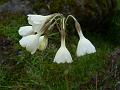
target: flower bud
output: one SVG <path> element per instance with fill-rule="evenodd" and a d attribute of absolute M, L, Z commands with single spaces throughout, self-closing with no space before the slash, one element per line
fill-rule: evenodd
<path fill-rule="evenodd" d="M 32 28 L 32 26 L 22 26 L 24 27 L 20 27 L 18 32 L 19 34 L 19 35 L 23 36 L 27 36 L 33 34 L 34 34 L 34 32 Z"/>
<path fill-rule="evenodd" d="M 21 46 L 26 48 L 27 51 L 31 52 L 31 54 L 34 54 L 36 51 L 38 47 L 39 43 L 39 35 L 38 34 L 36 35 L 31 35 L 23 37 L 19 42 Z"/>
<path fill-rule="evenodd" d="M 48 38 L 45 36 L 41 36 L 39 39 L 39 45 L 38 49 L 41 50 L 45 50 L 47 46 L 48 42 Z"/>

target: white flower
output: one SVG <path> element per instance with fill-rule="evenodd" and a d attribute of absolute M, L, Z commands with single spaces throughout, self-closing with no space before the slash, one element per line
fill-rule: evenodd
<path fill-rule="evenodd" d="M 46 16 L 38 15 L 28 15 L 28 22 L 31 26 L 32 25 L 34 31 L 39 33 L 40 31 L 41 33 L 41 30 L 46 22 L 53 16 L 53 14 L 51 15 Z"/>
<path fill-rule="evenodd" d="M 84 54 L 89 54 L 97 52 L 96 51 L 96 50 L 92 43 L 87 39 L 83 36 L 82 32 L 81 30 L 79 34 L 80 38 L 80 39 L 78 43 L 77 50 L 76 52 L 78 57 L 81 56 L 86 55 Z"/>
<path fill-rule="evenodd" d="M 21 36 L 25 36 L 29 35 L 34 34 L 34 32 L 32 28 L 32 26 L 22 26 L 24 27 L 20 27 L 18 32 Z"/>
<path fill-rule="evenodd" d="M 26 48 L 27 50 L 28 51 L 32 53 L 30 54 L 34 54 L 36 51 L 39 45 L 39 35 L 37 34 L 35 35 L 31 35 L 23 37 L 19 42 L 21 46 Z"/>
<path fill-rule="evenodd" d="M 41 36 L 39 39 L 39 45 L 38 49 L 41 50 L 42 50 L 46 49 L 48 42 L 48 38 L 45 36 Z"/>
<path fill-rule="evenodd" d="M 59 64 L 60 63 L 66 63 L 64 62 L 71 63 L 72 62 L 72 58 L 70 53 L 67 48 L 66 49 L 65 42 L 63 41 L 61 41 L 61 46 L 57 52 L 55 56 L 54 61 L 55 62 Z"/>

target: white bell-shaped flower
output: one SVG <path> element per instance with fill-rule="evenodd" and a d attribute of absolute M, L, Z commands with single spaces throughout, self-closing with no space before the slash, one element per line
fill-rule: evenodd
<path fill-rule="evenodd" d="M 40 31 L 41 33 L 41 30 L 46 22 L 51 18 L 53 17 L 53 13 L 52 15 L 45 16 L 41 15 L 28 15 L 28 22 L 31 26 L 32 25 L 34 31 L 39 33 Z"/>
<path fill-rule="evenodd" d="M 27 51 L 31 52 L 31 54 L 34 54 L 36 51 L 39 45 L 39 37 L 41 37 L 37 34 L 35 35 L 31 35 L 23 37 L 19 42 L 21 46 L 26 48 Z"/>
<path fill-rule="evenodd" d="M 41 50 L 42 50 L 46 49 L 48 42 L 48 38 L 45 36 L 41 36 L 39 39 L 39 45 L 38 49 Z"/>
<path fill-rule="evenodd" d="M 70 53 L 66 47 L 65 44 L 65 40 L 61 40 L 61 46 L 57 52 L 55 56 L 54 61 L 55 62 L 59 64 L 60 63 L 66 63 L 64 62 L 68 63 L 71 63 L 72 62 L 72 58 Z"/>
<path fill-rule="evenodd" d="M 18 35 L 25 36 L 26 36 L 34 34 L 34 32 L 32 28 L 32 26 L 22 26 L 24 27 L 20 27 L 18 33 L 20 34 Z"/>
<path fill-rule="evenodd" d="M 80 39 L 78 43 L 77 49 L 76 53 L 78 57 L 81 56 L 88 54 L 95 53 L 96 51 L 96 50 L 92 43 L 87 39 L 83 36 L 82 31 L 80 31 L 79 35 Z"/>

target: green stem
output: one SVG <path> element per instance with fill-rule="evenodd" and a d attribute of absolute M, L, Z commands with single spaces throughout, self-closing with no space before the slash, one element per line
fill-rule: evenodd
<path fill-rule="evenodd" d="M 79 37 L 82 36 L 83 36 L 81 27 L 79 23 L 76 18 L 72 15 L 68 15 L 65 21 L 65 25 L 66 24 L 70 16 L 75 22 L 75 27 L 78 33 Z"/>

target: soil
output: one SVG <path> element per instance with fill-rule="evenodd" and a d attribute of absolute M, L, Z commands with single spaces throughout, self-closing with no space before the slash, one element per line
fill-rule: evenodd
<path fill-rule="evenodd" d="M 9 65 L 16 63 L 13 61 L 16 61 L 12 59 L 14 59 L 13 54 L 14 52 L 12 40 L 10 38 L 3 36 L 1 36 L 0 39 L 0 65 L 1 65 L 5 64 L 3 65 L 9 64 L 11 64 Z"/>

